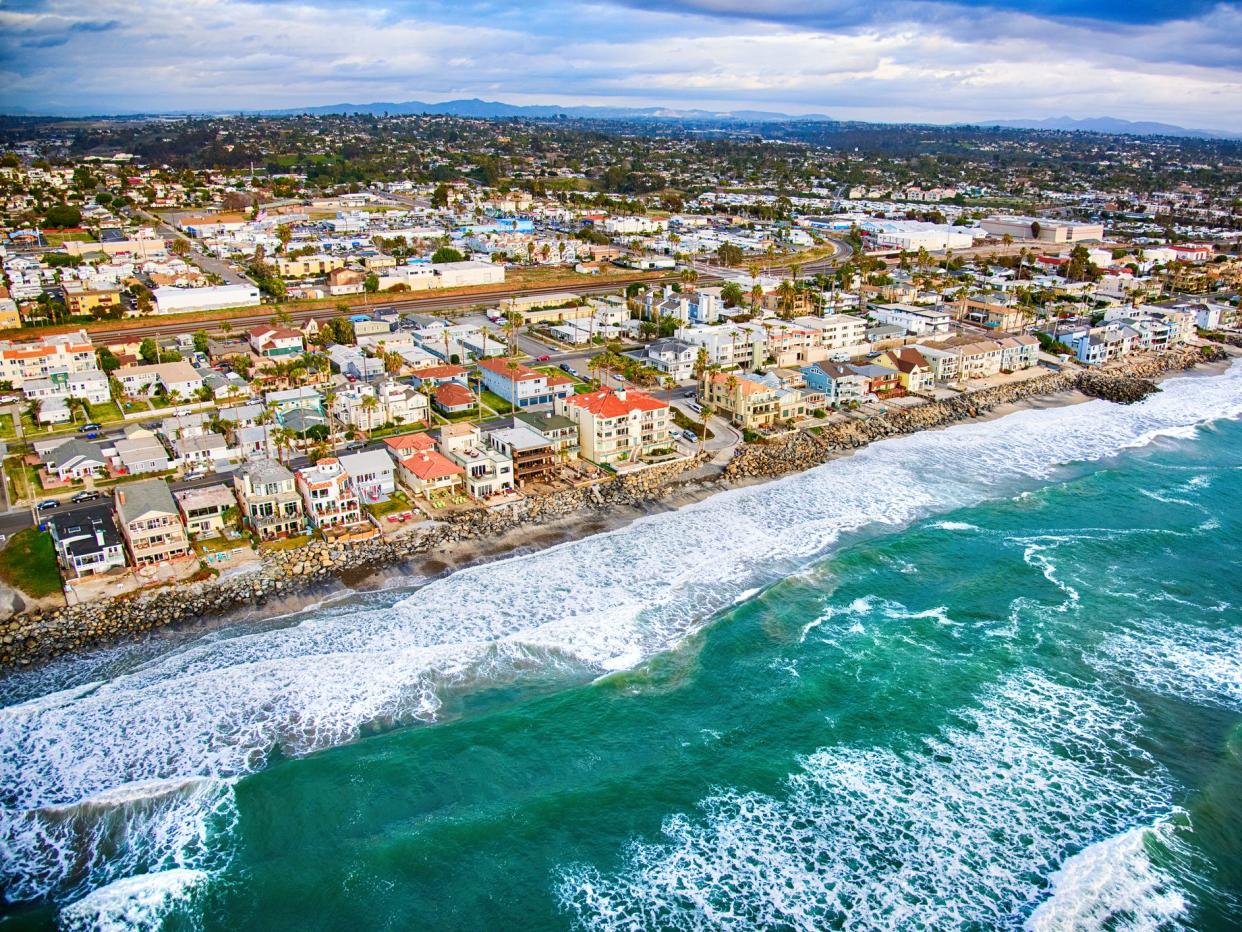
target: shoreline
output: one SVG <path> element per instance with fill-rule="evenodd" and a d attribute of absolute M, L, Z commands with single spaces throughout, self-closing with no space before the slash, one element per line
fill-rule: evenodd
<path fill-rule="evenodd" d="M 768 482 L 847 455 L 876 440 L 964 423 L 993 421 L 1021 411 L 1063 407 L 1114 394 L 1119 401 L 1136 400 L 1157 389 L 1150 380 L 1186 374 L 1216 375 L 1234 362 L 1236 351 L 1204 360 L 1197 349 L 1151 356 L 1093 374 L 1092 394 L 1082 391 L 1078 372 L 1054 373 L 912 408 L 896 409 L 871 419 L 828 426 L 819 435 L 802 429 L 769 444 L 743 444 L 724 468 L 707 465 L 699 458 L 618 478 L 606 484 L 524 501 L 521 508 L 501 513 L 467 512 L 403 538 L 370 540 L 353 545 L 314 544 L 295 552 L 277 552 L 255 573 L 47 612 L 34 612 L 0 623 L 0 674 L 32 668 L 57 657 L 134 640 L 193 637 L 249 621 L 258 624 L 301 613 L 331 600 L 390 589 L 413 590 L 457 571 L 623 528 L 642 517 L 670 512 L 726 491 Z"/>

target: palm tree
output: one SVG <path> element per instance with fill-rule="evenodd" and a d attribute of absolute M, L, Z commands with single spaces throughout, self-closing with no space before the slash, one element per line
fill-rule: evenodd
<path fill-rule="evenodd" d="M 366 395 L 361 402 L 361 407 L 363 411 L 367 413 L 367 435 L 369 439 L 373 427 L 374 413 L 379 407 L 379 400 L 373 395 Z"/>
<path fill-rule="evenodd" d="M 338 396 L 335 392 L 328 390 L 324 395 L 324 399 L 325 415 L 327 420 L 329 433 L 328 439 L 329 447 L 334 454 L 336 447 L 335 439 L 336 433 L 335 429 L 336 425 L 334 406 Z"/>
<path fill-rule="evenodd" d="M 707 404 L 703 404 L 701 408 L 701 431 L 699 435 L 698 449 L 698 453 L 702 454 L 704 446 L 706 434 L 708 429 L 708 423 L 713 411 L 712 407 Z"/>

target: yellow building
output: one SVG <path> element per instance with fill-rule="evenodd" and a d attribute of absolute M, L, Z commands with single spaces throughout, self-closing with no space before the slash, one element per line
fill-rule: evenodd
<path fill-rule="evenodd" d="M 778 421 L 786 421 L 806 417 L 806 403 L 801 393 L 796 390 L 768 384 L 753 377 L 735 373 L 710 373 L 705 380 L 703 400 L 721 413 L 727 415 L 733 424 L 751 430 L 772 426 Z"/>
<path fill-rule="evenodd" d="M 98 308 L 107 307 L 121 303 L 121 289 L 116 286 L 91 287 L 76 281 L 63 282 L 62 288 L 67 309 L 70 315 L 84 315 L 89 314 Z"/>
<path fill-rule="evenodd" d="M 301 278 L 322 275 L 326 275 L 334 270 L 345 266 L 345 258 L 323 255 L 311 255 L 295 257 L 280 257 L 275 260 L 278 273 L 283 277 L 294 278 Z"/>

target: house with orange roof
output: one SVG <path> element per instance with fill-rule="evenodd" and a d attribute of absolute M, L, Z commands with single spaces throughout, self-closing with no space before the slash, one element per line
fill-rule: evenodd
<path fill-rule="evenodd" d="M 384 442 L 390 455 L 397 461 L 415 453 L 435 449 L 435 440 L 427 431 L 386 438 Z"/>
<path fill-rule="evenodd" d="M 529 367 L 511 358 L 500 357 L 480 360 L 478 364 L 483 383 L 487 389 L 519 408 L 550 404 L 573 394 L 574 381 L 566 376 L 556 375 Z"/>
<path fill-rule="evenodd" d="M 414 451 L 397 462 L 397 476 L 402 483 L 416 494 L 428 496 L 435 492 L 455 493 L 463 484 L 465 472 L 464 468 L 433 448 Z"/>
<path fill-rule="evenodd" d="M 556 398 L 555 413 L 568 418 L 577 424 L 580 441 L 580 451 L 583 458 L 599 463 L 632 462 L 655 450 L 671 446 L 671 412 L 668 404 L 642 391 L 631 389 L 606 389 L 596 392 Z"/>

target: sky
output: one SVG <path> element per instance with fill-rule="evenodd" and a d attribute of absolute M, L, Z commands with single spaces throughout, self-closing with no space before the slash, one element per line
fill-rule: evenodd
<path fill-rule="evenodd" d="M 604 2 L 461 0 L 0 0 L 0 112 L 107 113 L 284 108 L 341 103 L 478 98 L 521 104 L 696 107 L 714 110 L 759 109 L 866 120 L 931 122 L 1107 116 L 1241 132 L 1242 118 L 1242 1 L 1157 0 L 867 0 L 608 0 Z"/>

